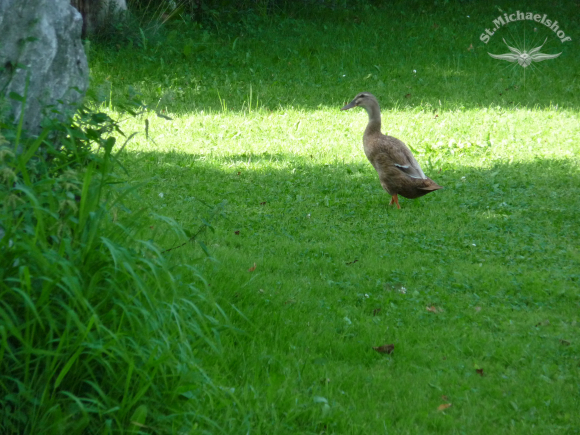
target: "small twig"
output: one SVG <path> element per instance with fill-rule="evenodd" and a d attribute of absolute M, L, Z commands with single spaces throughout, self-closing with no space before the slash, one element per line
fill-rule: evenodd
<path fill-rule="evenodd" d="M 197 232 L 193 235 L 185 242 L 178 246 L 173 247 L 165 250 L 161 252 L 161 254 L 180 248 L 184 246 L 188 243 L 194 241 L 205 229 L 209 227 L 213 230 L 210 224 L 216 214 L 218 214 L 223 217 L 226 217 L 220 211 L 224 206 L 225 202 L 221 202 L 221 203 L 213 207 L 211 218 L 209 220 L 210 223 L 202 219 L 202 224 L 199 228 Z M 203 243 L 199 242 L 202 248 L 206 253 L 209 257 L 209 254 Z M 198 199 L 200 202 L 210 208 L 211 206 Z"/>
<path fill-rule="evenodd" d="M 207 227 L 204 223 L 199 227 L 198 231 L 185 242 L 183 244 L 165 250 L 161 252 L 161 254 L 180 248 L 184 246 L 188 243 L 194 241 L 198 235 L 202 233 Z"/>

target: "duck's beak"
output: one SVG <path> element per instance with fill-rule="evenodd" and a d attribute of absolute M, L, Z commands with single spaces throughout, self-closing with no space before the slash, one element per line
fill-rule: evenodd
<path fill-rule="evenodd" d="M 355 101 L 354 100 L 352 101 L 348 104 L 341 108 L 341 110 L 346 110 L 350 109 L 354 107 L 356 107 Z"/>

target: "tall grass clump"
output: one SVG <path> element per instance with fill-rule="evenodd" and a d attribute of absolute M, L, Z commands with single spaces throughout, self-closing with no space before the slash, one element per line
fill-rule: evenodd
<path fill-rule="evenodd" d="M 220 391 L 198 363 L 203 354 L 220 354 L 220 332 L 226 323 L 220 308 L 206 296 L 203 279 L 192 267 L 169 264 L 153 241 L 137 239 L 142 223 L 139 213 L 123 209 L 131 224 L 119 220 L 116 213 L 129 191 L 116 172 L 113 131 L 119 132 L 117 123 L 104 114 L 81 110 L 72 121 L 47 125 L 40 137 L 22 141 L 19 129 L 3 124 L 0 134 L 0 332 L 0 426 L 2 434 L 68 434 L 165 432 L 207 425 L 200 403 L 213 402 Z"/>

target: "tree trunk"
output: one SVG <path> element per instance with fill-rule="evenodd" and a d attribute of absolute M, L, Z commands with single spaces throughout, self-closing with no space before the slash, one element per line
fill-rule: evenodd
<path fill-rule="evenodd" d="M 82 34 L 82 38 L 85 38 L 92 33 L 97 32 L 106 20 L 111 18 L 111 15 L 127 10 L 126 0 L 70 0 L 72 6 L 74 6 L 81 14 L 83 18 Z"/>

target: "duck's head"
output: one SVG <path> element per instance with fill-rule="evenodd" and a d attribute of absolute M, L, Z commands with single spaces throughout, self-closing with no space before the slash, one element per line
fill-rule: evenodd
<path fill-rule="evenodd" d="M 350 103 L 344 106 L 341 110 L 347 110 L 356 107 L 361 106 L 368 110 L 369 107 L 376 105 L 378 106 L 378 102 L 374 95 L 367 92 L 362 92 L 357 95 Z"/>

